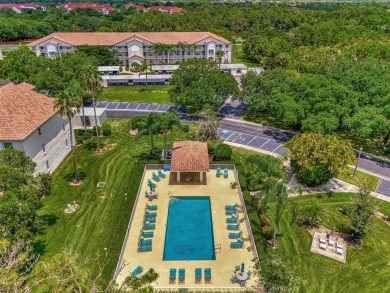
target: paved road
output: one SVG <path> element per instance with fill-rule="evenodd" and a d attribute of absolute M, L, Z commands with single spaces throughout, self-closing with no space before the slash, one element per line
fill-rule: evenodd
<path fill-rule="evenodd" d="M 228 141 L 261 149 L 280 154 L 287 153 L 287 149 L 283 148 L 282 144 L 292 138 L 296 133 L 271 127 L 242 122 L 242 116 L 247 108 L 245 104 L 237 101 L 229 102 L 222 106 L 219 113 L 222 118 L 218 132 L 222 139 Z M 120 102 L 98 102 L 97 107 L 107 109 L 107 117 L 112 118 L 130 118 L 142 115 L 147 115 L 152 112 L 164 112 L 170 109 L 174 109 L 178 111 L 183 120 L 189 122 L 195 120 L 192 116 L 186 114 L 186 108 L 175 105 L 155 104 Z M 379 193 L 390 196 L 390 163 L 367 154 L 362 154 L 357 168 L 376 175 L 381 178 L 380 182 L 376 191 Z"/>

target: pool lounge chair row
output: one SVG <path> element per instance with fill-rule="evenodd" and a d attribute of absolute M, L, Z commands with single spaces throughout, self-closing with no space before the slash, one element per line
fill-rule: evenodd
<path fill-rule="evenodd" d="M 158 176 L 154 171 L 152 174 L 152 179 L 158 182 L 162 179 L 163 179 L 167 176 L 160 170 L 158 170 Z"/>
<path fill-rule="evenodd" d="M 224 168 L 223 172 L 223 176 L 224 178 L 228 178 L 228 169 L 226 168 Z M 220 167 L 217 167 L 216 173 L 216 177 L 220 177 L 221 175 L 221 171 Z"/>
<path fill-rule="evenodd" d="M 150 211 L 155 211 L 159 208 L 158 207 L 157 205 L 150 205 L 146 203 L 144 219 L 142 228 L 140 231 L 140 238 L 138 244 L 138 252 L 143 252 L 152 251 L 152 239 L 144 239 L 147 238 L 153 238 L 155 232 L 147 230 L 155 230 L 155 226 L 157 214 L 157 212 L 152 212 Z"/>
<path fill-rule="evenodd" d="M 185 277 L 186 273 L 185 269 L 179 269 L 178 284 L 185 284 Z M 170 269 L 169 282 L 171 284 L 175 284 L 176 282 L 176 276 L 177 270 L 173 268 Z M 196 268 L 195 271 L 195 282 L 197 283 L 201 283 L 202 281 L 202 269 L 200 268 Z M 211 283 L 211 270 L 210 268 L 206 268 L 205 267 L 204 272 L 205 283 Z"/>

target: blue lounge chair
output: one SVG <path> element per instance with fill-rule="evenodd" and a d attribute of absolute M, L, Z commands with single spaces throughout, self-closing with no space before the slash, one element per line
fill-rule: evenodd
<path fill-rule="evenodd" d="M 136 269 L 135 268 L 131 274 L 133 277 L 137 277 L 143 270 L 143 267 L 142 266 L 138 266 Z"/>
<path fill-rule="evenodd" d="M 144 220 L 146 222 L 152 223 L 156 223 L 156 218 L 152 217 L 145 217 Z"/>
<path fill-rule="evenodd" d="M 145 238 L 152 238 L 154 236 L 154 232 L 141 231 L 141 236 L 143 236 Z"/>
<path fill-rule="evenodd" d="M 216 177 L 220 177 L 221 173 L 221 171 L 219 167 L 218 167 L 216 171 Z"/>
<path fill-rule="evenodd" d="M 147 181 L 148 186 L 153 187 L 151 188 L 155 188 L 158 186 L 149 179 Z"/>
<path fill-rule="evenodd" d="M 230 233 L 229 234 L 229 238 L 232 239 L 237 239 L 242 237 L 242 231 L 241 231 L 237 233 L 232 232 Z"/>
<path fill-rule="evenodd" d="M 155 212 L 145 212 L 145 215 L 148 217 L 157 217 L 157 213 Z"/>
<path fill-rule="evenodd" d="M 146 202 L 146 209 L 151 210 L 157 210 L 158 208 L 158 206 L 156 205 L 148 205 Z"/>
<path fill-rule="evenodd" d="M 230 244 L 230 248 L 242 248 L 244 243 L 243 241 L 237 241 L 235 242 L 231 242 Z"/>
<path fill-rule="evenodd" d="M 158 170 L 158 176 L 162 178 L 165 178 L 167 176 L 160 170 Z"/>
<path fill-rule="evenodd" d="M 233 205 L 225 205 L 225 210 L 236 210 L 237 204 Z"/>
<path fill-rule="evenodd" d="M 181 284 L 184 284 L 185 282 L 185 269 L 179 269 L 179 282 L 177 283 Z"/>
<path fill-rule="evenodd" d="M 239 282 L 238 278 L 234 275 L 232 277 L 232 282 L 234 283 Z"/>
<path fill-rule="evenodd" d="M 237 223 L 238 219 L 237 217 L 232 217 L 230 218 L 226 218 L 226 222 L 229 223 Z"/>
<path fill-rule="evenodd" d="M 240 282 L 240 286 L 243 287 L 247 286 L 246 285 L 246 281 L 245 280 L 241 280 Z"/>
<path fill-rule="evenodd" d="M 159 175 L 158 177 L 153 171 L 152 175 L 152 179 L 158 182 L 160 181 Z"/>
<path fill-rule="evenodd" d="M 224 173 L 224 178 L 228 178 L 228 169 L 226 168 L 225 167 L 224 171 L 223 175 Z"/>
<path fill-rule="evenodd" d="M 228 226 L 227 224 L 227 229 L 230 230 L 238 230 L 240 226 L 239 224 L 229 224 Z"/>
<path fill-rule="evenodd" d="M 176 281 L 176 269 L 170 269 L 169 282 L 171 284 L 175 283 Z"/>
<path fill-rule="evenodd" d="M 141 246 L 150 245 L 152 244 L 152 239 L 148 239 L 144 240 L 145 239 L 140 239 L 139 244 L 140 242 Z"/>
<path fill-rule="evenodd" d="M 139 252 L 143 252 L 152 251 L 152 246 L 139 246 L 138 249 Z"/>
<path fill-rule="evenodd" d="M 251 278 L 252 272 L 249 271 L 247 274 L 249 280 L 250 276 Z"/>
<path fill-rule="evenodd" d="M 211 268 L 205 268 L 204 271 L 205 278 L 205 282 L 210 283 L 211 283 L 211 279 L 212 277 L 211 272 Z"/>
<path fill-rule="evenodd" d="M 145 230 L 155 230 L 155 224 L 148 224 L 144 223 L 143 228 Z"/>
<path fill-rule="evenodd" d="M 201 283 L 202 279 L 202 269 L 200 268 L 196 268 L 195 271 L 195 283 Z"/>
<path fill-rule="evenodd" d="M 237 213 L 235 209 L 234 210 L 232 209 L 230 210 L 225 210 L 225 214 L 228 215 L 233 215 Z"/>

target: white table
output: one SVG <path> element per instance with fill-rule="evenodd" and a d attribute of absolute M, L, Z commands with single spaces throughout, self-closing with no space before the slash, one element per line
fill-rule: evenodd
<path fill-rule="evenodd" d="M 240 269 L 239 271 L 236 271 L 235 275 L 238 280 L 243 281 L 247 280 L 248 279 L 248 275 L 247 272 L 245 272 L 241 273 Z"/>

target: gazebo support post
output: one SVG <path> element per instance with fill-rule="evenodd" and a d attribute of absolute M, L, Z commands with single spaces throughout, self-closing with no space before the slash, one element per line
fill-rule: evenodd
<path fill-rule="evenodd" d="M 201 173 L 200 171 L 200 181 L 202 184 L 203 180 L 203 172 L 204 174 L 203 170 Z"/>
<path fill-rule="evenodd" d="M 178 170 L 177 175 L 177 182 L 180 183 L 180 173 Z"/>

